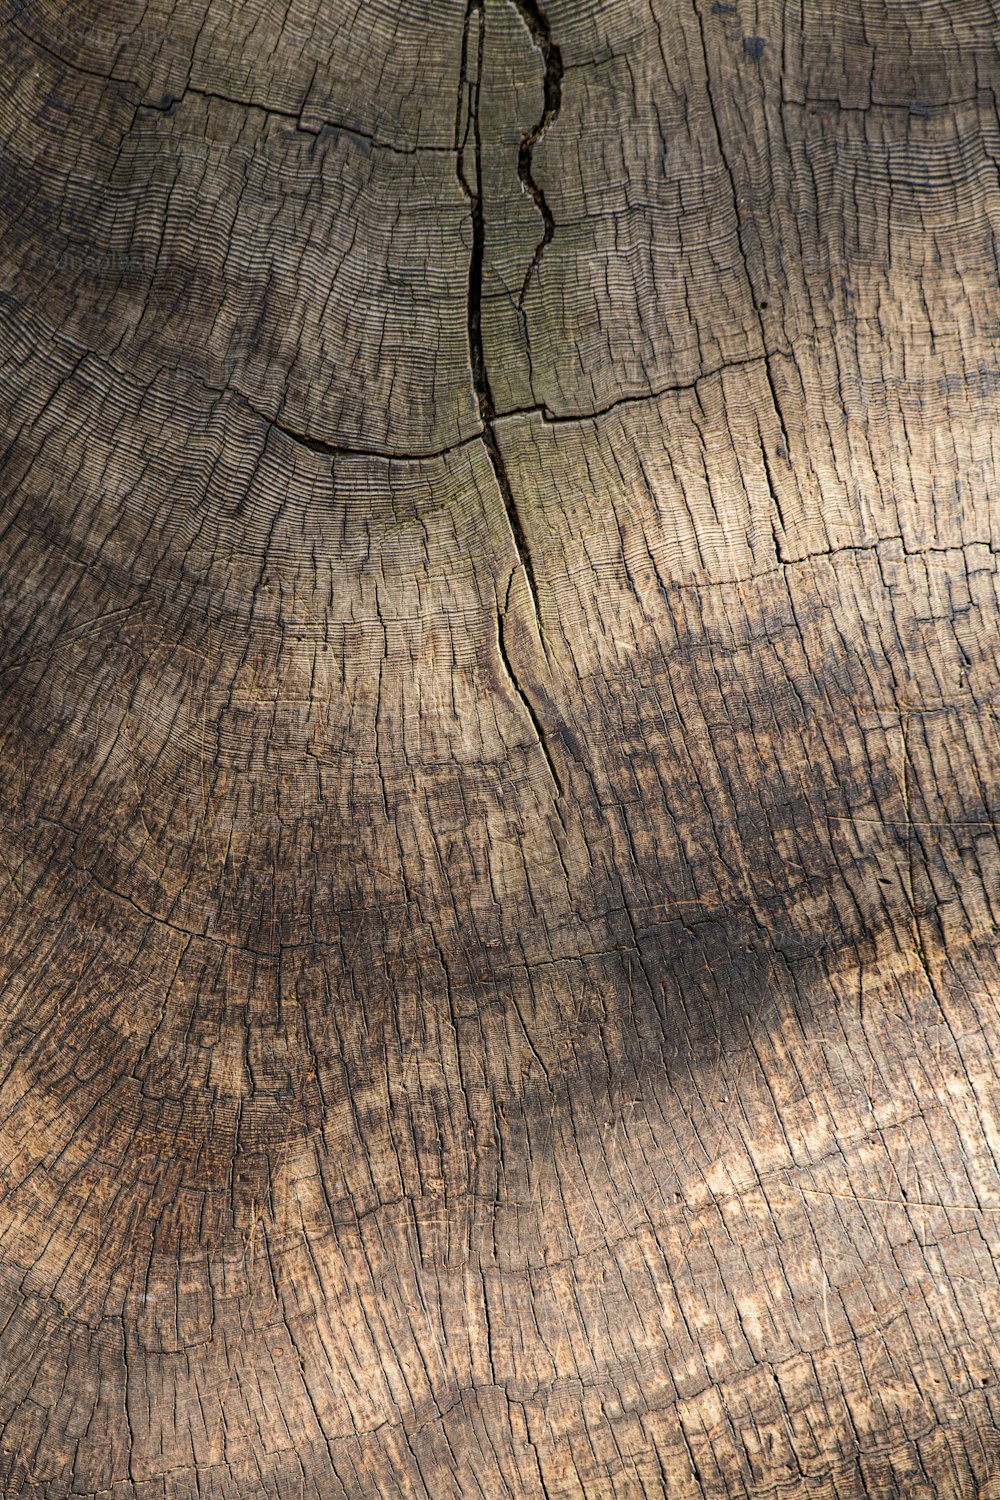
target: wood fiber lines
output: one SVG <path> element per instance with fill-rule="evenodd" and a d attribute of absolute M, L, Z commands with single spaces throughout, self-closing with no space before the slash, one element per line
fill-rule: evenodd
<path fill-rule="evenodd" d="M 0 81 L 0 1487 L 32 1500 L 662 1500 L 971 1500 L 996 1491 L 1000 1307 L 998 600 L 1000 18 L 988 0 L 777 4 L 777 0 L 375 0 L 355 6 L 190 0 L 67 7 L 33 0 L 4 11 Z"/>

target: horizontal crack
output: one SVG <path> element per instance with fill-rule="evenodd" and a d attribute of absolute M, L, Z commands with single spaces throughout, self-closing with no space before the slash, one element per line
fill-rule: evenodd
<path fill-rule="evenodd" d="M 247 111 L 255 111 L 293 123 L 297 131 L 313 137 L 320 137 L 327 133 L 344 134 L 367 142 L 376 149 L 407 156 L 425 153 L 454 154 L 454 147 L 441 145 L 400 145 L 395 142 L 383 139 L 345 122 L 319 119 L 315 126 L 302 122 L 307 99 L 297 111 L 284 109 L 271 104 L 240 98 L 189 84 L 177 95 L 165 94 L 161 103 L 145 100 L 140 108 L 170 114 L 189 96 L 229 105 Z"/>
<path fill-rule="evenodd" d="M 688 381 L 675 383 L 637 394 L 621 396 L 603 406 L 584 412 L 563 413 L 554 411 L 544 404 L 511 409 L 497 414 L 496 421 L 505 421 L 520 416 L 538 414 L 546 425 L 581 424 L 598 419 L 623 406 L 654 402 L 670 395 L 681 394 L 695 390 L 699 385 L 729 371 L 765 363 L 768 358 L 777 355 L 794 359 L 790 351 L 776 350 L 727 361 L 714 368 L 700 373 Z"/>

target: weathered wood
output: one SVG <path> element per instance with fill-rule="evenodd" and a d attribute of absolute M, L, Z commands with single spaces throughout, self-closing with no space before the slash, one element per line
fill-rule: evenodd
<path fill-rule="evenodd" d="M 0 693 L 0 1479 L 33 1500 L 293 1500 L 371 1497 L 973 1497 L 998 1493 L 998 859 L 997 492 L 1000 18 L 990 1 L 758 0 L 476 0 L 76 5 L 33 0 L 7 7 L 0 92 L 0 409 L 4 415 Z"/>

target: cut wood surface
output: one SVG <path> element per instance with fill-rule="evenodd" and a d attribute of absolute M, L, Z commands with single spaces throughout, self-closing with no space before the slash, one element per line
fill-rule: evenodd
<path fill-rule="evenodd" d="M 0 34 L 0 1492 L 37 1500 L 780 1500 L 995 1500 L 1000 1494 L 1000 1305 L 998 465 L 1000 438 L 1000 12 L 978 0 L 288 0 L 17 0 Z"/>

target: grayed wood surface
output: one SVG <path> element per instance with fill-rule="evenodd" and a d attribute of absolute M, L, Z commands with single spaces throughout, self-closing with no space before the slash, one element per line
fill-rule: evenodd
<path fill-rule="evenodd" d="M 986 0 L 488 0 L 23 2 L 5 6 L 0 71 L 0 629 L 0 1478 L 29 1500 L 502 1500 L 988 1498 L 999 1496 L 998 747 L 1000 16 Z"/>

